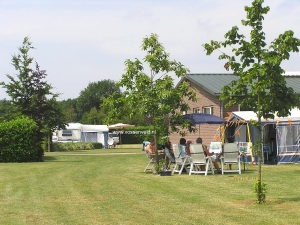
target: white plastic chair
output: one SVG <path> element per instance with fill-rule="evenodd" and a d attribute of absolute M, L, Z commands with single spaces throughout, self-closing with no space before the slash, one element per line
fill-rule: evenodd
<path fill-rule="evenodd" d="M 112 138 L 108 138 L 108 148 L 112 148 L 114 144 L 114 139 Z"/>
<path fill-rule="evenodd" d="M 181 172 L 182 174 L 183 168 L 185 168 L 187 172 L 188 170 L 187 166 L 190 165 L 190 157 L 188 156 L 181 156 L 180 150 L 179 148 L 179 144 L 173 144 L 173 150 L 175 158 L 175 165 L 172 171 L 172 175 L 173 174 L 177 172 L 180 176 Z"/>
<path fill-rule="evenodd" d="M 194 174 L 205 174 L 205 176 L 206 176 L 208 172 L 214 174 L 214 168 L 212 164 L 212 161 L 210 156 L 206 156 L 204 152 L 202 144 L 190 144 L 191 162 L 190 170 L 189 175 Z M 205 166 L 205 171 L 200 170 L 200 166 Z"/>
<path fill-rule="evenodd" d="M 238 147 L 236 143 L 225 143 L 224 146 L 223 156 L 221 158 L 221 164 L 222 174 L 224 174 L 224 172 L 237 172 L 240 174 L 241 174 L 241 170 L 240 161 L 239 151 Z M 226 170 L 224 169 L 225 165 L 229 165 L 230 164 L 237 164 L 238 168 L 239 169 L 233 170 L 234 169 L 228 170 Z"/>

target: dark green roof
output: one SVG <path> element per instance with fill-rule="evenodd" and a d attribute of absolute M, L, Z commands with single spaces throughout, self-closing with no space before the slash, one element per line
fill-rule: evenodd
<path fill-rule="evenodd" d="M 186 79 L 190 81 L 208 92 L 213 95 L 218 96 L 221 94 L 222 90 L 221 90 L 224 86 L 229 84 L 231 81 L 240 79 L 239 78 L 239 77 L 232 74 L 210 74 L 204 73 L 206 74 L 187 74 L 184 79 Z M 300 94 L 300 76 L 298 75 L 299 76 L 293 75 L 295 76 L 285 76 L 286 81 L 288 87 L 292 87 L 297 94 Z M 180 81 L 178 85 L 182 82 Z"/>

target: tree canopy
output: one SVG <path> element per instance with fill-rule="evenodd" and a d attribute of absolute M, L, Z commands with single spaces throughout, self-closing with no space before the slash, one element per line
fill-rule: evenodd
<path fill-rule="evenodd" d="M 102 81 L 93 82 L 89 83 L 87 87 L 83 90 L 80 93 L 78 98 L 77 99 L 76 108 L 77 106 L 78 117 L 81 118 L 85 113 L 89 113 L 93 107 L 97 110 L 100 110 L 100 106 L 102 103 L 102 98 L 104 98 L 110 95 L 111 94 L 116 93 L 117 95 L 120 93 L 120 89 L 116 86 L 115 82 L 111 80 L 100 80 Z"/>
<path fill-rule="evenodd" d="M 117 86 L 125 90 L 120 97 L 115 95 L 112 95 L 105 99 L 103 106 L 107 108 L 111 108 L 114 107 L 114 110 L 109 110 L 107 117 L 112 118 L 117 117 L 125 112 L 132 117 L 136 115 L 142 114 L 144 118 L 148 118 L 148 123 L 152 125 L 157 132 L 166 132 L 162 135 L 167 135 L 169 124 L 168 126 L 169 116 L 181 115 L 181 111 L 186 111 L 189 107 L 184 98 L 195 100 L 195 92 L 190 90 L 187 82 L 182 82 L 179 87 L 175 87 L 172 75 L 180 78 L 184 77 L 189 70 L 182 64 L 174 60 L 170 60 L 170 56 L 165 50 L 163 46 L 158 40 L 158 35 L 152 33 L 150 36 L 143 39 L 142 48 L 146 55 L 143 60 L 150 70 L 149 74 L 145 73 L 143 62 L 138 59 L 133 60 L 127 59 L 125 62 L 125 72 L 122 76 L 121 80 L 117 83 Z M 156 140 L 156 135 L 154 137 Z"/>
<path fill-rule="evenodd" d="M 60 95 L 52 92 L 52 86 L 45 80 L 47 75 L 45 70 L 41 70 L 37 62 L 35 64 L 35 71 L 30 67 L 34 59 L 29 55 L 29 51 L 34 48 L 28 37 L 24 37 L 23 44 L 19 49 L 19 53 L 14 55 L 12 59 L 12 64 L 18 72 L 17 76 L 6 75 L 10 81 L 7 83 L 1 82 L 1 85 L 5 88 L 7 93 L 11 98 L 11 102 L 21 114 L 25 115 L 33 119 L 38 126 L 41 133 L 40 142 L 42 139 L 42 133 L 51 133 L 51 130 L 65 126 L 63 114 L 58 106 L 56 98 Z"/>

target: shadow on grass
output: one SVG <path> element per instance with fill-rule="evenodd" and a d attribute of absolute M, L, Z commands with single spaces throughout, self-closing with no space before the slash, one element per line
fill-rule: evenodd
<path fill-rule="evenodd" d="M 292 202 L 299 202 L 300 201 L 300 197 L 295 197 L 293 198 L 279 198 L 277 202 L 279 204 L 285 202 L 289 202 L 287 201 Z"/>
<path fill-rule="evenodd" d="M 58 160 L 56 157 L 52 156 L 44 156 L 44 162 L 65 162 L 63 163 L 68 162 L 81 162 L 84 160 L 77 160 L 73 161 L 67 160 Z"/>

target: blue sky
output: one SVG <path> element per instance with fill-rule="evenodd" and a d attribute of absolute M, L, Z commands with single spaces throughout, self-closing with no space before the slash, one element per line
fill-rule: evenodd
<path fill-rule="evenodd" d="M 124 63 L 126 59 L 143 59 L 144 55 L 140 48 L 143 38 L 153 33 L 159 34 L 159 41 L 163 44 L 171 59 L 179 61 L 189 68 L 191 73 L 226 73 L 223 67 L 224 62 L 217 59 L 217 52 L 210 56 L 205 55 L 202 45 L 212 40 L 223 40 L 224 34 L 233 26 L 237 25 L 248 38 L 249 31 L 242 26 L 240 21 L 245 18 L 244 5 L 251 5 L 252 0 L 111 0 L 0 0 L 0 81 L 7 81 L 6 74 L 15 76 L 16 72 L 11 64 L 12 55 L 17 53 L 25 36 L 29 36 L 35 48 L 30 54 L 39 64 L 40 68 L 47 71 L 47 79 L 61 96 L 59 100 L 78 97 L 80 92 L 91 82 L 107 79 L 119 81 L 125 68 Z M 264 5 L 271 8 L 270 12 L 265 16 L 264 29 L 268 43 L 286 30 L 293 30 L 296 37 L 300 38 L 300 0 L 265 0 Z M 287 71 L 300 71 L 300 54 L 292 54 L 290 60 L 283 63 L 283 68 Z M 8 98 L 4 88 L 0 88 L 0 99 Z"/>

